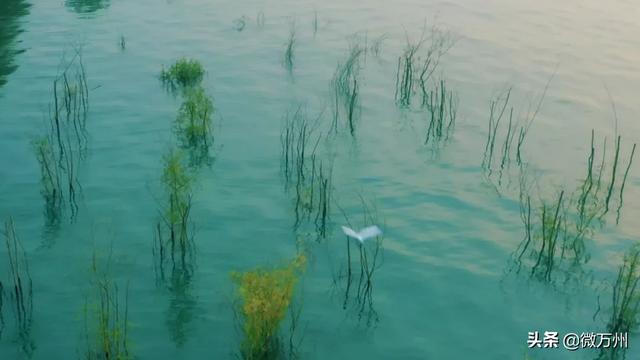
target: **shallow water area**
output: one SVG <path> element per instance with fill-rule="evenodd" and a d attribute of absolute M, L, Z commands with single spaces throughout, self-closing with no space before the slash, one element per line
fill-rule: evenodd
<path fill-rule="evenodd" d="M 537 359 L 597 359 L 594 350 L 527 349 L 528 331 L 605 332 L 612 309 L 612 288 L 625 255 L 640 235 L 640 173 L 637 156 L 625 177 L 633 144 L 640 141 L 639 103 L 640 83 L 640 4 L 635 2 L 557 1 L 330 1 L 90 0 L 40 1 L 6 0 L 0 6 L 0 220 L 11 218 L 28 260 L 33 286 L 32 359 L 65 359 L 85 356 L 84 308 L 92 286 L 92 256 L 109 262 L 108 272 L 123 294 L 128 287 L 129 350 L 138 359 L 225 359 L 237 355 L 243 338 L 233 311 L 237 298 L 231 272 L 284 264 L 305 247 L 309 261 L 295 292 L 302 340 L 296 348 L 301 359 Z M 195 249 L 193 268 L 187 282 L 177 274 L 158 285 L 153 249 L 156 224 L 164 206 L 163 155 L 180 146 L 175 124 L 184 95 L 167 91 L 158 75 L 182 57 L 197 59 L 205 70 L 201 85 L 214 102 L 212 163 L 194 169 L 190 214 Z M 45 212 L 40 168 L 32 142 L 48 130 L 54 80 L 80 48 L 86 73 L 88 98 L 86 154 L 74 172 L 81 187 L 73 220 L 66 210 L 56 222 Z M 620 156 L 610 208 L 602 223 L 586 233 L 579 268 L 557 261 L 530 259 L 519 272 L 513 267 L 526 238 L 520 191 L 523 177 L 529 180 L 534 223 L 543 200 L 551 215 L 563 189 L 568 222 L 575 221 L 576 202 L 587 171 L 593 129 L 596 167 L 600 164 L 605 136 L 608 150 L 601 194 L 606 194 L 617 136 L 621 136 Z M 444 80 L 458 100 L 457 119 L 446 141 L 425 144 L 430 114 L 420 105 L 419 86 L 411 107 L 397 104 L 398 61 L 408 45 L 434 26 L 450 34 L 454 46 L 444 53 L 433 76 Z M 296 227 L 296 202 L 314 201 L 287 186 L 283 168 L 282 131 L 297 110 L 318 123 L 312 138 L 324 134 L 315 149 L 326 176 L 331 167 L 331 203 L 326 237 L 319 239 L 315 220 Z M 366 225 L 363 201 L 384 231 L 379 264 L 366 302 L 345 294 L 346 240 L 339 227 L 349 221 L 355 229 Z M 515 119 L 532 113 L 545 94 L 522 148 L 522 165 L 514 157 L 500 170 L 501 154 L 508 118 L 503 118 L 497 136 L 493 170 L 483 167 L 491 102 L 509 90 Z M 332 81 L 338 67 L 346 63 L 354 44 L 365 49 L 357 75 L 358 93 L 353 133 L 343 112 L 331 130 L 335 105 Z M 0 336 L 0 359 L 28 358 L 16 333 L 9 294 L 3 309 L 5 327 Z M 0 248 L 0 281 L 8 285 L 8 255 L 3 239 Z M 640 336 L 631 331 L 626 359 L 640 358 Z M 295 41 L 290 64 L 285 53 L 293 30 Z M 618 210 L 620 183 L 625 178 L 623 205 Z"/>

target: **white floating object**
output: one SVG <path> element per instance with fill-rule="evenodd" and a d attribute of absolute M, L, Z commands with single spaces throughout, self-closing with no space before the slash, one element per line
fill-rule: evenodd
<path fill-rule="evenodd" d="M 343 231 L 347 236 L 358 240 L 362 245 L 367 239 L 381 235 L 382 233 L 381 229 L 378 226 L 374 225 L 365 228 L 357 232 L 350 228 L 345 226 L 341 226 Z"/>

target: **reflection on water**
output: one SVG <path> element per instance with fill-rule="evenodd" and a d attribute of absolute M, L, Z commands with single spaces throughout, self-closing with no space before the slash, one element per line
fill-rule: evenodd
<path fill-rule="evenodd" d="M 14 41 L 17 35 L 22 31 L 18 22 L 20 17 L 28 14 L 30 5 L 21 0 L 2 0 L 0 3 L 0 88 L 7 82 L 6 77 L 14 71 L 18 66 L 13 62 L 15 55 L 25 50 L 14 49 Z"/>
<path fill-rule="evenodd" d="M 35 345 L 32 335 L 33 311 L 33 285 L 26 253 L 16 232 L 12 218 L 5 220 L 4 231 L 0 231 L 4 238 L 7 252 L 5 256 L 0 257 L 3 263 L 8 264 L 6 275 L 8 279 L 7 288 L 7 294 L 4 293 L 4 286 L 0 283 L 0 297 L 3 297 L 7 302 L 7 307 L 11 308 L 14 316 L 12 335 L 15 336 L 13 340 L 19 347 L 21 355 L 30 358 L 35 350 Z M 4 327 L 4 320 L 2 314 L 2 301 L 0 301 L 0 336 Z"/>
<path fill-rule="evenodd" d="M 167 312 L 167 325 L 169 329 L 172 341 L 179 347 L 183 346 L 188 338 L 189 326 L 194 317 L 197 303 L 195 298 L 191 292 L 192 279 L 190 273 L 179 268 L 175 268 L 172 273 L 169 286 L 170 298 L 169 308 Z"/>
<path fill-rule="evenodd" d="M 79 14 L 88 14 L 93 13 L 99 10 L 107 8 L 110 4 L 110 0 L 66 0 L 65 5 L 73 11 Z"/>

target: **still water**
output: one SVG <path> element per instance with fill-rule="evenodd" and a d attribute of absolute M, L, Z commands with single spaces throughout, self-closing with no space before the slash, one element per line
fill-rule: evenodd
<path fill-rule="evenodd" d="M 597 350 L 527 349 L 528 331 L 605 332 L 613 310 L 612 289 L 625 253 L 640 235 L 640 170 L 630 166 L 617 225 L 618 191 L 634 144 L 640 140 L 639 104 L 640 80 L 640 3 L 633 1 L 558 1 L 456 0 L 345 1 L 85 0 L 43 1 L 0 0 L 0 219 L 11 218 L 28 258 L 33 287 L 33 314 L 27 354 L 16 331 L 10 306 L 5 304 L 0 359 L 68 359 L 82 357 L 86 346 L 83 307 L 91 291 L 92 255 L 110 259 L 109 275 L 123 290 L 128 282 L 129 349 L 139 359 L 225 359 L 237 355 L 242 339 L 233 309 L 237 300 L 231 272 L 281 264 L 294 256 L 304 241 L 309 265 L 297 286 L 295 302 L 300 310 L 298 355 L 306 359 L 595 359 Z M 157 283 L 153 257 L 154 230 L 163 199 L 162 156 L 176 144 L 174 123 L 182 98 L 165 90 L 157 75 L 182 56 L 199 60 L 206 71 L 202 84 L 215 106 L 213 162 L 197 170 L 191 209 L 196 263 L 189 281 Z M 317 155 L 332 165 L 332 203 L 326 237 L 318 240 L 313 226 L 295 226 L 295 191 L 284 187 L 281 135 L 286 116 L 300 107 L 311 118 L 319 118 L 318 133 L 328 132 L 333 110 L 331 79 L 355 42 L 368 50 L 360 60 L 358 104 L 353 135 L 343 116 L 332 135 L 319 142 Z M 514 266 L 527 235 L 521 214 L 520 185 L 527 177 L 534 220 L 543 199 L 553 213 L 560 191 L 573 198 L 586 176 L 592 129 L 595 135 L 596 163 L 600 162 L 603 138 L 608 138 L 606 169 L 610 170 L 616 136 L 621 135 L 620 158 L 611 209 L 600 225 L 586 232 L 578 266 L 542 260 L 544 271 L 533 270 L 531 261 Z M 41 191 L 41 173 L 31 141 L 47 131 L 53 82 L 80 47 L 89 91 L 87 151 L 76 172 L 81 188 L 74 219 L 66 211 L 57 222 L 48 220 Z M 401 106 L 396 98 L 398 61 L 408 45 L 434 26 L 447 33 L 455 43 L 441 58 L 433 78 L 444 79 L 459 101 L 456 122 L 447 141 L 425 143 L 430 114 L 416 105 Z M 345 297 L 346 240 L 340 229 L 347 216 L 355 229 L 364 226 L 364 198 L 384 232 L 379 263 L 367 301 Z M 503 172 L 482 167 L 492 101 L 509 90 L 515 119 L 539 108 L 522 148 L 522 161 L 509 160 Z M 640 358 L 640 336 L 630 332 L 627 359 Z M 508 120 L 505 115 L 499 131 L 493 168 L 500 169 L 502 140 Z M 8 279 L 8 255 L 4 245 L 0 251 L 1 280 Z M 284 59 L 292 28 L 296 37 L 291 64 Z"/>

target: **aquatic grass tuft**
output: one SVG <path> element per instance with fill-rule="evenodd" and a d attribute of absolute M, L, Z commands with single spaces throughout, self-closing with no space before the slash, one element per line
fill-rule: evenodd
<path fill-rule="evenodd" d="M 639 323 L 638 318 L 640 314 L 640 290 L 638 286 L 640 279 L 640 245 L 636 244 L 625 254 L 623 263 L 619 269 L 617 278 L 613 287 L 612 302 L 613 307 L 611 317 L 607 326 L 608 330 L 613 333 L 620 332 L 629 332 L 635 330 Z"/>
<path fill-rule="evenodd" d="M 443 55 L 455 44 L 455 40 L 449 32 L 440 30 L 435 26 L 433 26 L 427 39 L 426 26 L 423 30 L 420 37 L 417 41 L 412 41 L 407 34 L 405 50 L 398 58 L 396 76 L 395 95 L 395 99 L 398 105 L 402 107 L 407 107 L 411 105 L 412 99 L 419 88 L 422 95 L 423 103 L 428 94 L 428 83 L 432 75 L 437 68 Z M 421 57 L 421 52 L 428 40 L 429 42 L 423 55 Z"/>
<path fill-rule="evenodd" d="M 170 90 L 182 89 L 194 86 L 199 84 L 204 76 L 205 72 L 203 67 L 199 61 L 194 59 L 188 59 L 184 57 L 178 60 L 166 70 L 163 68 L 160 74 L 160 78 L 164 85 Z"/>
<path fill-rule="evenodd" d="M 491 173 L 497 136 L 499 127 L 509 103 L 511 92 L 511 87 L 505 93 L 498 96 L 490 101 L 490 109 L 488 123 L 488 129 L 484 152 L 483 156 L 482 167 Z M 511 107 L 511 111 L 509 111 L 509 130 L 511 130 L 513 122 L 513 107 Z M 505 143 L 508 150 L 508 144 L 512 143 L 509 135 Z"/>
<path fill-rule="evenodd" d="M 315 134 L 322 112 L 314 121 L 308 118 L 302 107 L 298 107 L 294 113 L 288 112 L 285 118 L 285 122 L 281 134 L 281 169 L 285 185 L 285 191 L 295 191 L 295 219 L 294 228 L 298 229 L 304 221 L 314 224 L 318 239 L 326 237 L 331 215 L 331 206 L 333 186 L 332 181 L 332 164 L 320 159 L 317 154 L 317 149 L 323 134 Z"/>
<path fill-rule="evenodd" d="M 15 331 L 21 351 L 29 357 L 35 349 L 35 345 L 32 339 L 31 334 L 33 319 L 33 282 L 30 274 L 28 260 L 24 249 L 16 233 L 13 219 L 10 218 L 5 221 L 3 234 L 5 239 L 5 244 L 7 252 L 7 259 L 9 280 L 7 284 L 7 292 L 6 297 L 14 315 L 14 323 Z M 0 334 L 4 323 L 3 319 L 0 328 Z M 4 286 L 0 285 L 2 292 L 4 292 Z"/>
<path fill-rule="evenodd" d="M 603 141 L 602 154 L 599 166 L 595 164 L 595 157 L 598 150 L 595 144 L 595 133 L 592 129 L 591 136 L 591 143 L 587 163 L 587 173 L 578 190 L 578 205 L 579 223 L 581 228 L 588 228 L 594 220 L 602 223 L 606 220 L 605 218 L 614 202 L 613 194 L 618 192 L 618 202 L 616 212 L 616 224 L 619 223 L 623 202 L 624 190 L 629 171 L 632 165 L 635 152 L 636 144 L 633 145 L 629 157 L 626 168 L 621 180 L 617 175 L 620 161 L 620 153 L 622 145 L 622 141 L 620 136 L 616 137 L 613 159 L 608 158 L 606 154 L 607 148 L 607 141 L 606 136 Z M 607 160 L 611 160 L 610 171 L 607 175 Z"/>
<path fill-rule="evenodd" d="M 81 49 L 76 49 L 76 53 L 72 59 L 63 65 L 63 72 L 53 81 L 52 96 L 52 101 L 49 105 L 48 126 L 45 134 L 33 140 L 32 145 L 41 171 L 41 193 L 45 201 L 45 213 L 48 223 L 57 224 L 64 206 L 65 200 L 71 213 L 71 219 L 75 218 L 78 210 L 77 197 L 81 192 L 81 187 L 77 174 L 81 160 L 85 159 L 88 143 L 88 133 L 86 127 L 89 104 L 89 96 L 85 69 L 83 64 Z"/>
<path fill-rule="evenodd" d="M 583 273 L 581 266 L 587 263 L 590 258 L 587 247 L 587 240 L 591 239 L 597 230 L 605 226 L 608 202 L 613 200 L 611 194 L 619 187 L 623 191 L 625 179 L 621 181 L 608 172 L 615 173 L 620 155 L 607 156 L 607 139 L 604 138 L 602 149 L 596 146 L 595 131 L 591 131 L 585 178 L 580 181 L 576 190 L 572 193 L 562 190 L 554 201 L 540 200 L 539 205 L 533 205 L 532 195 L 522 179 L 520 197 L 520 211 L 525 230 L 525 237 L 514 253 L 512 270 L 519 273 L 523 267 L 530 267 L 529 277 L 554 284 L 561 279 L 566 286 L 567 281 Z M 615 152 L 620 153 L 621 143 L 619 137 L 616 142 Z M 629 157 L 629 169 L 635 149 L 633 148 Z M 552 278 L 552 273 L 559 275 Z M 613 162 L 610 166 L 609 161 Z"/>
<path fill-rule="evenodd" d="M 525 236 L 512 256 L 512 264 L 509 270 L 519 274 L 524 269 L 529 278 L 554 285 L 561 284 L 558 290 L 566 291 L 570 281 L 577 283 L 587 274 L 581 268 L 590 258 L 586 248 L 583 235 L 575 233 L 573 226 L 574 216 L 569 210 L 573 202 L 566 191 L 562 190 L 550 200 L 540 200 L 539 206 L 534 206 L 531 195 L 527 193 L 521 194 L 520 207 L 521 218 L 524 226 Z"/>
<path fill-rule="evenodd" d="M 268 269 L 260 269 L 232 274 L 232 278 L 238 287 L 237 294 L 240 303 L 236 310 L 240 317 L 244 337 L 241 347 L 240 354 L 243 359 L 276 359 L 283 358 L 285 353 L 285 345 L 279 333 L 280 325 L 287 313 L 292 302 L 295 287 L 306 266 L 306 255 L 300 254 L 290 263 L 284 267 Z"/>
<path fill-rule="evenodd" d="M 192 265 L 194 246 L 191 234 L 191 226 L 190 215 L 192 203 L 191 189 L 194 177 L 189 172 L 183 162 L 183 154 L 172 149 L 163 157 L 164 167 L 161 180 L 164 190 L 167 203 L 161 214 L 155 230 L 156 234 L 154 245 L 154 252 L 156 275 L 160 280 L 164 280 L 164 265 L 168 260 L 174 268 L 178 266 L 185 271 L 189 271 Z"/>
<path fill-rule="evenodd" d="M 365 49 L 357 44 L 353 44 L 350 49 L 350 53 L 346 61 L 338 64 L 331 82 L 333 94 L 333 121 L 331 129 L 335 134 L 338 130 L 338 123 L 342 113 L 344 113 L 351 136 L 355 135 L 355 123 L 360 100 L 360 82 L 359 82 L 362 57 L 365 51 Z"/>
<path fill-rule="evenodd" d="M 608 333 L 615 334 L 629 334 L 635 331 L 640 323 L 640 290 L 638 286 L 640 282 L 640 244 L 636 243 L 624 255 L 623 262 L 619 268 L 616 280 L 612 287 L 612 304 L 608 321 L 606 327 Z M 602 348 L 597 359 L 614 359 L 625 358 L 627 346 L 618 346 L 620 347 Z"/>
<path fill-rule="evenodd" d="M 543 202 L 539 215 L 540 225 L 540 229 L 539 233 L 535 234 L 541 244 L 538 252 L 536 261 L 531 270 L 531 276 L 543 277 L 546 281 L 551 281 L 551 273 L 554 267 L 555 253 L 558 248 L 559 242 L 559 236 L 564 229 L 563 226 L 566 222 L 566 213 L 564 210 L 564 191 L 561 191 L 556 204 L 553 207 Z"/>
<path fill-rule="evenodd" d="M 136 358 L 131 354 L 129 347 L 129 312 L 128 308 L 129 296 L 129 287 L 128 283 L 123 297 L 121 296 L 119 288 L 107 273 L 99 273 L 95 254 L 94 253 L 92 268 L 92 288 L 91 295 L 85 299 L 85 303 L 83 307 L 84 321 L 84 334 L 86 346 L 82 357 L 87 360 L 128 360 Z"/>
<path fill-rule="evenodd" d="M 307 171 L 309 158 L 316 153 L 317 147 L 321 138 L 319 134 L 316 138 L 315 133 L 321 114 L 314 120 L 310 120 L 302 106 L 298 106 L 295 111 L 288 111 L 285 116 L 284 126 L 281 132 L 281 168 L 285 182 L 285 187 L 288 188 L 294 183 L 300 183 L 300 181 L 305 179 Z"/>
<path fill-rule="evenodd" d="M 445 81 L 441 80 L 436 85 L 435 89 L 431 90 L 423 101 L 428 111 L 429 123 L 425 140 L 425 144 L 434 143 L 438 143 L 449 140 L 455 126 L 458 104 L 458 99 L 454 92 L 447 89 Z"/>
<path fill-rule="evenodd" d="M 534 109 L 532 103 L 524 114 L 517 115 L 511 102 L 512 89 L 510 88 L 490 100 L 487 136 L 483 154 L 482 165 L 486 178 L 493 182 L 492 174 L 497 170 L 497 184 L 502 185 L 503 172 L 508 172 L 514 160 L 521 171 L 525 165 L 523 158 L 523 147 L 530 129 L 539 113 L 551 82 L 555 75 L 555 71 L 548 80 L 542 93 L 538 99 Z"/>

